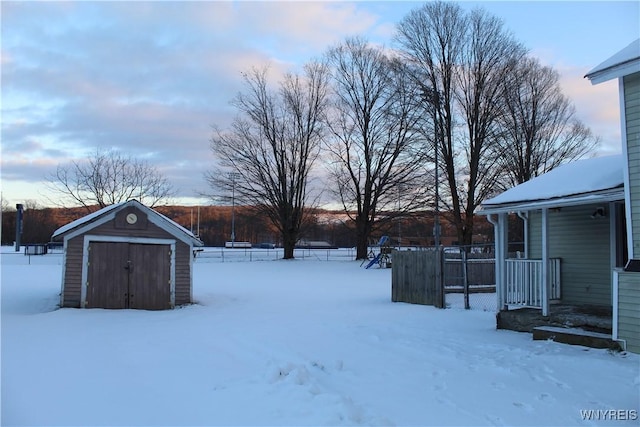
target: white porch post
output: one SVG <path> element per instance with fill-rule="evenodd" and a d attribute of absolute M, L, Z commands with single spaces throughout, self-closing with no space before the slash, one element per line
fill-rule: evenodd
<path fill-rule="evenodd" d="M 543 316 L 549 316 L 549 270 L 548 266 L 549 262 L 548 249 L 548 208 L 542 208 L 542 265 L 541 269 L 542 281 L 541 285 L 542 311 Z"/>
<path fill-rule="evenodd" d="M 502 255 L 504 252 L 502 234 L 501 219 L 501 214 L 498 215 L 498 220 L 494 219 L 493 214 L 489 214 L 487 217 L 488 221 L 494 226 L 494 231 L 495 251 L 494 255 L 495 259 L 495 273 L 496 287 L 497 307 L 497 311 L 503 310 L 505 305 L 505 281 L 503 265 L 504 263 L 504 256 Z"/>
<path fill-rule="evenodd" d="M 520 211 L 516 214 L 523 220 L 524 242 L 524 258 L 527 259 L 529 258 L 529 233 L 528 212 L 520 212 Z"/>
<path fill-rule="evenodd" d="M 500 233 L 500 244 L 502 248 L 501 253 L 501 259 L 500 266 L 501 270 L 502 286 L 502 296 L 501 307 L 506 309 L 507 293 L 507 283 L 506 260 L 508 257 L 508 213 L 502 213 L 499 215 Z"/>
<path fill-rule="evenodd" d="M 615 270 L 613 271 L 612 286 L 612 306 L 613 310 L 612 315 L 612 340 L 618 340 L 618 336 L 619 304 L 619 271 Z"/>

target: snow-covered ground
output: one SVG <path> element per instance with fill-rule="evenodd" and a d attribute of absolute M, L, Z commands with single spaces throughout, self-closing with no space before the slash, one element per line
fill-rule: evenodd
<path fill-rule="evenodd" d="M 489 311 L 436 308 L 390 302 L 391 269 L 362 269 L 359 262 L 306 260 L 221 263 L 194 263 L 194 305 L 163 312 L 58 309 L 62 256 L 58 254 L 30 258 L 8 252 L 2 254 L 1 289 L 2 425 L 170 425 L 457 425 L 462 426 L 519 425 L 639 425 L 634 416 L 640 408 L 640 356 L 531 340 L 532 335 L 495 329 L 495 314 Z"/>

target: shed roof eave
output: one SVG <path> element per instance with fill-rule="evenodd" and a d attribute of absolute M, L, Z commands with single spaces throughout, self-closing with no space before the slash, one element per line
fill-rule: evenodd
<path fill-rule="evenodd" d="M 624 188 L 618 188 L 609 191 L 596 193 L 584 194 L 576 196 L 534 201 L 526 201 L 514 203 L 509 203 L 498 205 L 483 205 L 478 213 L 480 215 L 487 215 L 503 213 L 518 212 L 524 212 L 538 210 L 545 208 L 557 208 L 583 205 L 599 203 L 606 203 L 624 200 Z"/>
<path fill-rule="evenodd" d="M 75 220 L 67 224 L 62 226 L 55 230 L 51 238 L 52 241 L 63 240 L 66 234 L 68 234 L 73 230 L 84 226 L 91 223 L 124 204 L 124 203 L 118 203 L 104 207 L 90 214 Z"/>

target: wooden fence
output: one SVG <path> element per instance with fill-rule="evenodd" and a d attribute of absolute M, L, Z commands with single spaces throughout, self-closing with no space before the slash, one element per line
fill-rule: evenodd
<path fill-rule="evenodd" d="M 438 250 L 429 250 L 425 251 L 393 251 L 392 281 L 392 301 L 428 305 L 432 305 L 439 308 L 444 308 L 443 275 L 443 252 Z"/>
<path fill-rule="evenodd" d="M 496 290 L 495 285 L 495 260 L 492 253 L 443 252 L 434 249 L 417 251 L 393 251 L 392 291 L 392 301 L 431 305 L 442 308 L 446 305 L 445 294 L 458 293 L 464 294 L 464 308 L 470 308 L 469 295 L 479 293 L 494 294 Z"/>

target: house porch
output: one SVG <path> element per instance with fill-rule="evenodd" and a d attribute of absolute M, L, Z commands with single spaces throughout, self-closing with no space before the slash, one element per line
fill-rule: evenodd
<path fill-rule="evenodd" d="M 548 316 L 543 316 L 541 310 L 536 308 L 521 308 L 499 311 L 496 317 L 498 329 L 502 329 L 532 333 L 534 339 L 550 339 L 560 342 L 598 348 L 620 349 L 620 344 L 612 339 L 612 307 L 588 305 L 550 304 Z"/>

